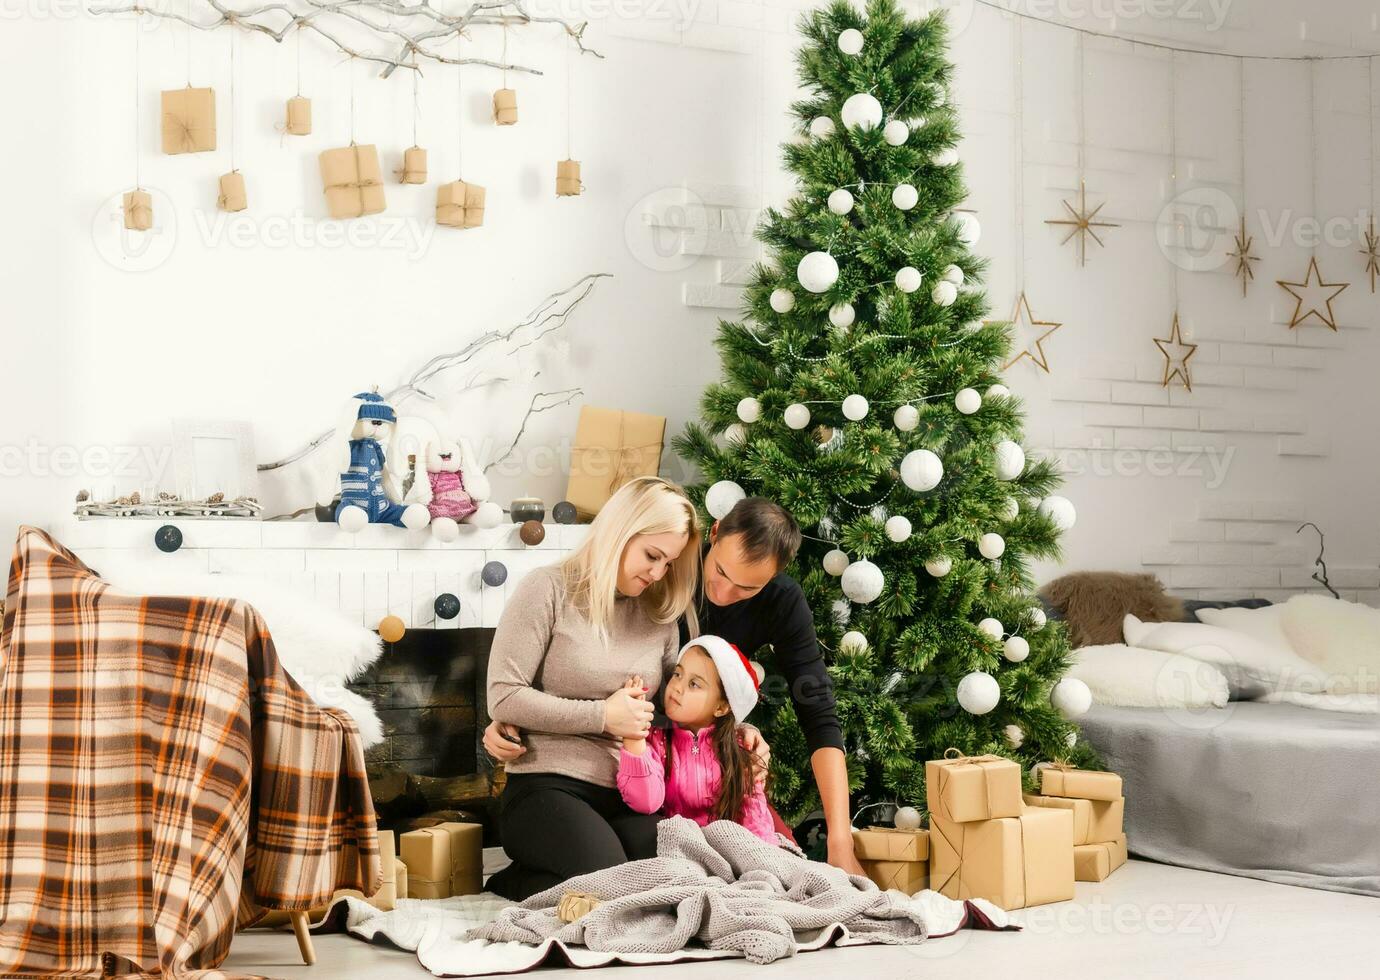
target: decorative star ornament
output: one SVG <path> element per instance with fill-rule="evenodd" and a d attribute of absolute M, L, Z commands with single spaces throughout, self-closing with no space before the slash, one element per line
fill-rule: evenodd
<path fill-rule="evenodd" d="M 1022 323 L 1038 331 L 1038 335 L 1033 342 L 1025 345 L 1022 350 L 1002 366 L 1002 370 L 1006 370 L 1026 356 L 1046 373 L 1050 372 L 1047 356 L 1043 348 L 1043 341 L 1062 326 L 1062 323 L 1036 320 L 1031 311 L 1024 291 L 1021 291 L 1010 321 L 1013 328 L 1013 334 L 1021 332 Z M 985 324 L 1004 321 L 984 321 Z"/>
<path fill-rule="evenodd" d="M 1166 359 L 1162 387 L 1168 387 L 1174 378 L 1178 377 L 1186 390 L 1192 392 L 1192 385 L 1188 363 L 1199 345 L 1184 342 L 1181 335 L 1179 316 L 1176 310 L 1173 318 L 1170 336 L 1164 339 L 1154 338 L 1154 342 Z"/>
<path fill-rule="evenodd" d="M 1357 251 L 1367 257 L 1365 271 L 1370 277 L 1370 290 L 1373 295 L 1376 291 L 1376 283 L 1377 275 L 1380 275 L 1380 238 L 1375 231 L 1374 218 L 1372 214 L 1369 220 L 1368 230 L 1364 235 L 1367 247 Z"/>
<path fill-rule="evenodd" d="M 1236 269 L 1234 275 L 1241 278 L 1243 299 L 1246 295 L 1247 287 L 1254 277 L 1254 270 L 1249 263 L 1259 261 L 1259 257 L 1251 253 L 1253 236 L 1247 236 L 1244 215 L 1240 220 L 1240 229 L 1238 234 L 1235 238 L 1235 251 L 1228 253 L 1228 257 L 1236 260 Z"/>
<path fill-rule="evenodd" d="M 1105 244 L 1094 229 L 1101 228 L 1119 227 L 1119 224 L 1094 220 L 1106 202 L 1089 211 L 1087 207 L 1085 181 L 1080 179 L 1079 207 L 1075 208 L 1068 200 L 1062 202 L 1071 217 L 1063 219 L 1049 219 L 1044 223 L 1070 226 L 1069 232 L 1060 244 L 1066 244 L 1076 236 L 1078 240 L 1079 260 L 1080 267 L 1086 264 L 1086 240 L 1090 235 L 1098 245 L 1105 247 Z"/>
<path fill-rule="evenodd" d="M 1322 281 L 1316 258 L 1312 257 L 1303 282 L 1277 281 L 1278 285 L 1296 299 L 1296 306 L 1289 324 L 1291 330 L 1311 317 L 1316 317 L 1335 332 L 1337 328 L 1331 304 L 1333 299 L 1347 287 L 1350 283 L 1327 283 Z"/>

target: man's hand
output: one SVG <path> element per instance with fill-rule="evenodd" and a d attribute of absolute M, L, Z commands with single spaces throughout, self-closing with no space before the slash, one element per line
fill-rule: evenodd
<path fill-rule="evenodd" d="M 849 873 L 861 876 L 866 876 L 855 855 L 851 828 L 845 828 L 840 831 L 830 830 L 827 841 L 828 857 L 828 863 Z"/>
<path fill-rule="evenodd" d="M 737 731 L 740 743 L 754 756 L 754 778 L 756 783 L 761 784 L 765 782 L 768 773 L 770 760 L 770 747 L 757 728 L 748 724 L 739 724 Z"/>
<path fill-rule="evenodd" d="M 520 738 L 522 732 L 517 726 L 491 721 L 485 730 L 482 742 L 487 753 L 497 761 L 507 763 L 522 756 L 527 751 L 527 747 L 519 742 L 515 742 L 503 737 L 505 733 L 515 738 Z"/>

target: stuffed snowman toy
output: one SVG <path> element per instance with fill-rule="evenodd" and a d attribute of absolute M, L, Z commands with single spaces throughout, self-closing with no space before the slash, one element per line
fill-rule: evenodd
<path fill-rule="evenodd" d="M 478 465 L 468 444 L 462 441 L 451 441 L 438 438 L 428 443 L 425 454 L 425 474 L 417 474 L 407 499 L 427 506 L 431 519 L 433 532 L 438 539 L 448 541 L 458 538 L 458 523 L 463 521 L 489 527 L 490 512 L 497 506 L 484 501 L 490 494 L 489 481 Z"/>
<path fill-rule="evenodd" d="M 425 506 L 400 503 L 386 467 L 387 458 L 384 447 L 392 441 L 396 420 L 394 409 L 378 393 L 361 393 L 352 398 L 341 425 L 337 427 L 335 451 L 339 466 L 340 501 L 335 516 L 342 529 L 353 533 L 370 523 L 383 523 L 412 528 L 425 527 L 431 518 Z"/>

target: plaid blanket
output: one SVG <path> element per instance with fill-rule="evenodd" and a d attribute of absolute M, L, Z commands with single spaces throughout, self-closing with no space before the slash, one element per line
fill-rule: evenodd
<path fill-rule="evenodd" d="M 344 711 L 317 707 L 281 668 L 264 624 L 254 609 L 238 600 L 136 597 L 117 592 L 42 530 L 21 528 L 11 568 L 0 643 L 0 975 L 218 977 L 237 924 L 250 925 L 271 909 L 304 909 L 325 904 L 338 887 L 377 891 L 382 878 L 373 810 L 358 731 Z"/>

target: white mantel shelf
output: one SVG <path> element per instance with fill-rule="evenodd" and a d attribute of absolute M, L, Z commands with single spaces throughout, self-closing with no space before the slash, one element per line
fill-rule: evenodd
<path fill-rule="evenodd" d="M 547 524 L 544 542 L 531 548 L 521 542 L 517 523 L 485 529 L 462 524 L 457 541 L 440 543 L 428 529 L 415 530 L 372 524 L 352 535 L 334 524 L 304 521 L 272 522 L 185 518 L 70 518 L 51 526 L 54 537 L 99 572 L 103 561 L 142 561 L 172 569 L 259 577 L 284 584 L 334 607 L 372 629 L 385 615 L 398 615 L 408 628 L 447 629 L 496 626 L 509 594 L 530 570 L 557 562 L 585 540 L 590 526 Z M 184 541 L 177 552 L 163 554 L 154 544 L 155 531 L 168 523 L 180 529 Z M 433 610 L 436 596 L 449 592 L 460 598 L 461 614 L 451 621 L 438 618 Z M 500 587 L 484 586 L 479 573 L 488 561 L 501 561 L 508 569 L 507 581 Z"/>

